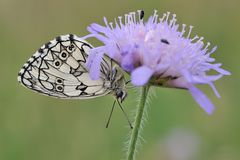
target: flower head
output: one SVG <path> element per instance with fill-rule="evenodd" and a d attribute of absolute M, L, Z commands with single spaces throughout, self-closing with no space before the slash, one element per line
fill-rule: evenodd
<path fill-rule="evenodd" d="M 213 84 L 214 81 L 220 78 L 224 75 L 230 75 L 229 72 L 221 68 L 221 63 L 214 63 L 215 59 L 209 56 L 216 50 L 216 46 L 209 50 L 210 43 L 204 44 L 203 41 L 203 37 L 194 36 L 193 38 L 190 38 L 192 29 L 192 25 L 187 28 L 185 24 L 180 27 L 177 23 L 176 16 L 175 14 L 165 13 L 160 19 L 158 16 L 157 11 L 144 22 L 142 16 L 143 16 L 142 11 L 138 11 L 138 13 L 132 12 L 116 19 L 114 23 L 108 22 L 106 18 L 104 18 L 105 26 L 94 23 L 89 26 L 87 30 L 91 33 L 86 37 L 94 37 L 101 41 L 104 45 L 91 49 L 87 64 L 90 70 L 90 74 L 93 79 L 98 79 L 102 57 L 105 54 L 116 61 L 125 71 L 131 73 L 131 81 L 134 86 L 142 86 L 148 83 L 161 86 L 188 89 L 194 98 L 203 109 L 209 114 L 213 113 L 214 107 L 210 100 L 199 89 L 195 87 L 195 84 L 206 84 L 210 85 L 217 96 L 220 97 L 216 89 Z M 210 70 L 215 70 L 217 74 L 213 75 L 209 75 L 205 74 Z"/>

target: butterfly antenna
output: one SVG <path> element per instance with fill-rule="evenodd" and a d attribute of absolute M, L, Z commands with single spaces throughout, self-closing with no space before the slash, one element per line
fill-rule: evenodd
<path fill-rule="evenodd" d="M 126 86 L 126 89 L 130 89 L 137 88 L 137 86 Z"/>
<path fill-rule="evenodd" d="M 125 82 L 125 86 L 126 85 L 130 82 L 132 81 L 130 80 L 129 80 Z"/>
<path fill-rule="evenodd" d="M 117 100 L 118 104 L 122 111 L 128 122 L 131 129 L 133 129 L 133 127 L 126 113 L 121 105 L 121 104 L 118 100 L 117 98 Z"/>
<path fill-rule="evenodd" d="M 106 126 L 106 128 L 108 128 L 110 121 L 110 120 L 112 116 L 113 111 L 115 106 L 116 100 L 114 100 L 111 110 L 108 120 Z"/>
<path fill-rule="evenodd" d="M 128 84 L 132 81 L 130 80 L 129 80 L 125 82 L 126 88 L 129 89 L 136 88 L 136 86 L 132 86 L 131 84 Z M 131 85 L 131 86 L 130 87 L 130 85 Z"/>

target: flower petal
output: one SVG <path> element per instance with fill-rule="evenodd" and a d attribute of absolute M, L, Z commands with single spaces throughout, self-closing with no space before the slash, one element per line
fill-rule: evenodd
<path fill-rule="evenodd" d="M 90 27 L 88 27 L 89 31 L 93 31 L 91 30 L 92 28 L 95 32 L 95 33 L 100 32 L 105 32 L 107 30 L 106 27 L 104 27 L 96 23 L 92 23 Z M 97 31 L 98 32 L 96 32 L 96 31 Z"/>
<path fill-rule="evenodd" d="M 146 66 L 142 66 L 140 67 L 139 67 L 136 69 L 132 71 L 131 76 L 131 80 L 132 84 L 136 85 L 137 86 L 142 86 L 146 84 L 153 74 L 155 72 L 152 69 Z"/>
<path fill-rule="evenodd" d="M 201 108 L 205 110 L 205 113 L 206 111 L 209 115 L 213 113 L 214 109 L 214 106 L 207 96 L 196 87 L 193 85 L 188 85 L 188 89 L 191 94 L 195 100 L 201 107 Z"/>
<path fill-rule="evenodd" d="M 198 84 L 205 84 L 209 83 L 213 81 L 215 81 L 219 79 L 224 75 L 221 74 L 217 74 L 219 75 L 200 75 L 202 76 L 198 75 L 197 76 L 193 75 L 191 78 L 191 83 Z"/>
<path fill-rule="evenodd" d="M 128 55 L 124 56 L 122 61 L 121 66 L 123 69 L 129 72 L 133 70 L 134 70 L 134 62 L 133 55 L 131 54 L 126 54 Z"/>
<path fill-rule="evenodd" d="M 91 52 L 91 49 L 90 52 L 89 56 L 87 60 L 87 67 L 89 70 L 90 77 L 94 80 L 98 79 L 100 74 L 100 66 L 102 59 L 102 58 L 104 54 L 103 52 L 98 53 L 94 52 Z"/>
<path fill-rule="evenodd" d="M 209 83 L 209 84 L 212 89 L 217 97 L 220 98 L 220 95 L 216 88 L 212 82 Z"/>

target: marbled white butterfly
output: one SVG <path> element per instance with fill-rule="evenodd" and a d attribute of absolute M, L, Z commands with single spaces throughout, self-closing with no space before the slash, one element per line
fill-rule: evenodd
<path fill-rule="evenodd" d="M 68 35 L 60 36 L 42 46 L 23 66 L 19 73 L 18 77 L 18 81 L 23 85 L 29 88 L 42 94 L 59 98 L 68 98 L 83 99 L 92 98 L 109 94 L 113 94 L 117 100 L 123 101 L 127 94 L 125 87 L 125 83 L 126 83 L 123 72 L 118 65 L 113 62 L 112 60 L 105 56 L 101 65 L 101 72 L 100 79 L 96 80 L 92 80 L 89 75 L 88 69 L 87 69 L 85 64 L 88 56 L 89 51 L 93 46 L 75 35 L 70 34 Z"/>

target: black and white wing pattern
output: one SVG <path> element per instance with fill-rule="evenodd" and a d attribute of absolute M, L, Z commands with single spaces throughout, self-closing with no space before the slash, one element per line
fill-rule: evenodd
<path fill-rule="evenodd" d="M 103 86 L 106 80 L 106 74 L 111 71 L 111 67 L 107 60 L 104 60 L 104 63 L 101 64 L 102 66 L 101 74 L 103 74 L 99 80 L 91 80 L 88 71 L 85 66 L 86 60 L 88 56 L 89 51 L 92 47 L 90 44 L 75 35 L 68 35 L 60 36 L 42 46 L 27 62 L 20 71 L 18 77 L 18 81 L 26 87 L 43 94 L 60 98 L 77 98 L 79 99 L 92 98 L 105 95 L 112 91 L 107 88 Z"/>

